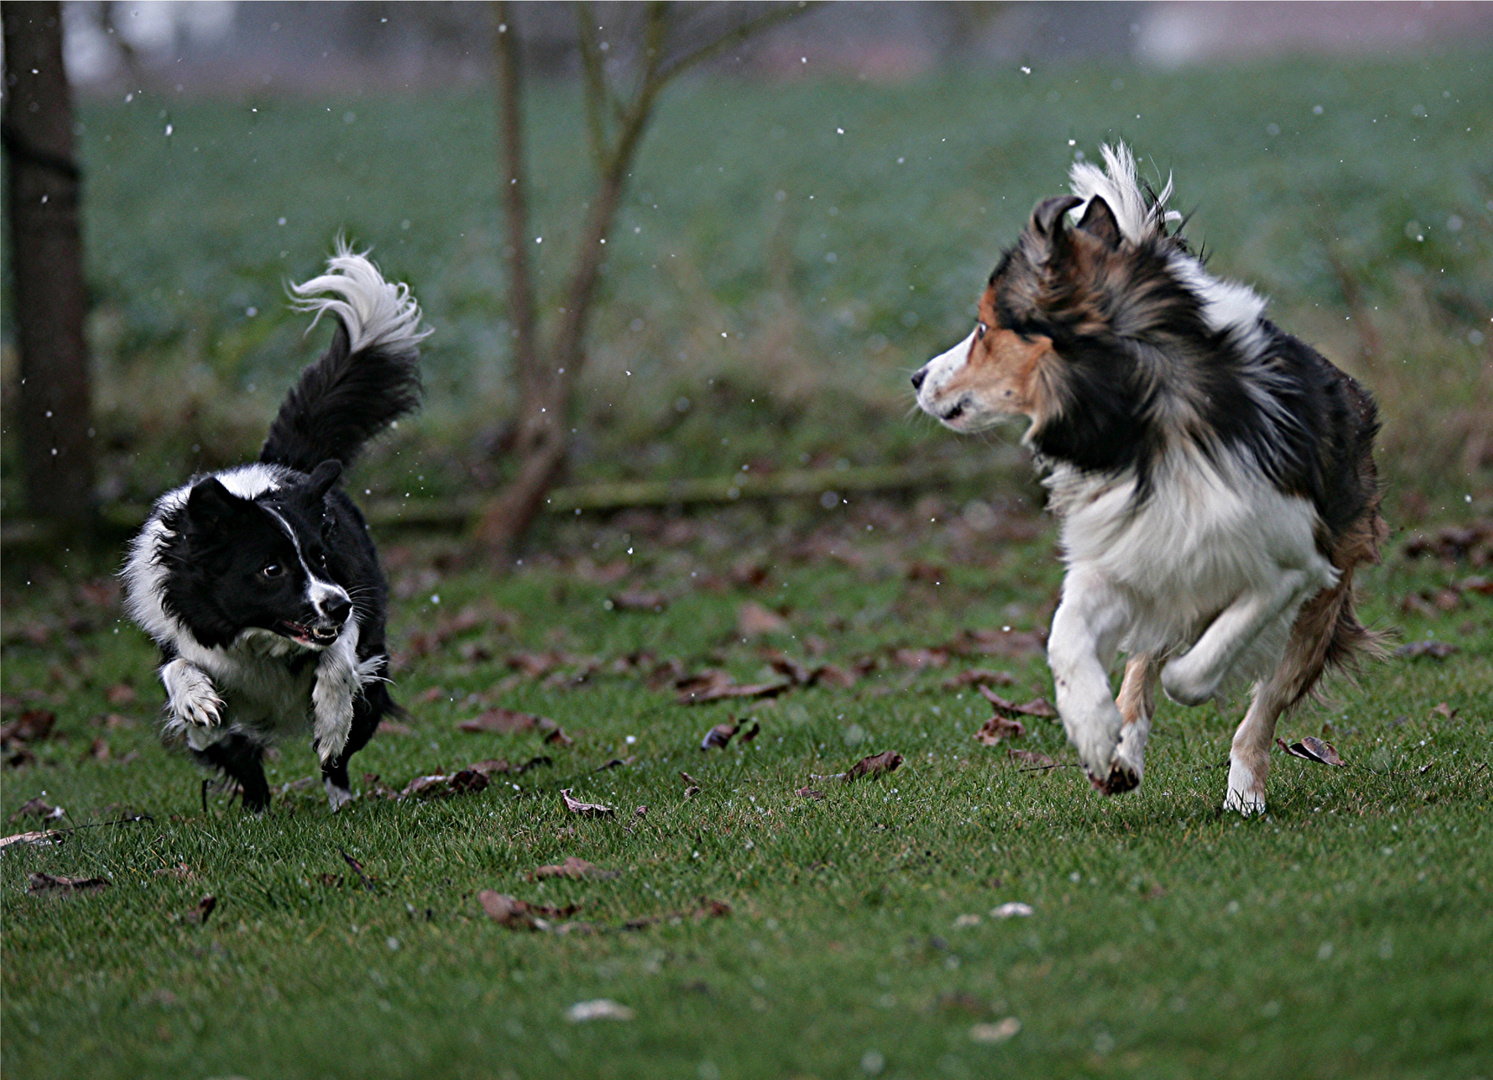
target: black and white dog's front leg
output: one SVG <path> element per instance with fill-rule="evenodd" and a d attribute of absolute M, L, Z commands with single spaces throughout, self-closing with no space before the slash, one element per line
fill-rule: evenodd
<path fill-rule="evenodd" d="M 170 726 L 176 727 L 189 735 L 195 729 L 217 728 L 222 721 L 224 704 L 208 675 L 188 660 L 178 657 L 163 665 L 158 673 L 166 691 L 171 719 Z"/>
<path fill-rule="evenodd" d="M 381 655 L 360 660 L 357 654 L 359 628 L 356 621 L 349 621 L 341 636 L 323 654 L 318 664 L 312 695 L 313 709 L 313 743 L 322 765 L 324 782 L 330 803 L 334 811 L 352 799 L 346 764 L 349 755 L 367 742 L 372 733 L 367 724 L 368 703 L 364 699 L 364 686 L 380 681 L 388 660 Z M 355 722 L 360 718 L 364 720 L 355 733 Z M 371 727 L 376 728 L 379 719 L 375 715 Z"/>
<path fill-rule="evenodd" d="M 1112 694 L 1108 673 L 1128 620 L 1129 606 L 1122 594 L 1100 573 L 1076 566 L 1064 580 L 1061 602 L 1054 616 L 1048 647 L 1048 659 L 1054 678 L 1058 710 L 1068 736 L 1094 785 L 1104 791 L 1120 739 L 1123 718 Z"/>

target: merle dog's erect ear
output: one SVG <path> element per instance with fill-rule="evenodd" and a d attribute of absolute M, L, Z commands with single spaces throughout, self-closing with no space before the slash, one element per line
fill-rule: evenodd
<path fill-rule="evenodd" d="M 1122 232 L 1112 209 L 1102 197 L 1094 195 L 1077 227 L 1101 240 L 1110 248 L 1117 248 L 1122 238 Z"/>
<path fill-rule="evenodd" d="M 234 495 L 215 477 L 210 477 L 192 486 L 186 505 L 186 514 L 189 519 L 209 529 L 218 529 L 243 512 L 249 501 Z"/>
<path fill-rule="evenodd" d="M 1037 204 L 1033 211 L 1031 219 L 1031 227 L 1040 237 L 1051 238 L 1063 229 L 1062 216 L 1076 206 L 1080 205 L 1083 200 L 1075 196 L 1070 195 L 1048 198 Z"/>
<path fill-rule="evenodd" d="M 343 467 L 340 461 L 333 459 L 323 460 L 315 469 L 306 484 L 307 496 L 313 502 L 319 503 L 336 483 L 340 477 Z"/>

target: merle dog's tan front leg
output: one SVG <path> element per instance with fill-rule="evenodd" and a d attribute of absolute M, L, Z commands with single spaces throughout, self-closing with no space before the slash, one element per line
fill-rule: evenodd
<path fill-rule="evenodd" d="M 1075 567 L 1064 581 L 1062 599 L 1054 616 L 1048 647 L 1048 657 L 1054 680 L 1058 709 L 1068 736 L 1096 788 L 1104 791 L 1122 728 L 1122 717 L 1111 692 L 1108 673 L 1129 616 L 1129 606 L 1122 594 L 1101 573 Z"/>
<path fill-rule="evenodd" d="M 1144 750 L 1154 713 L 1154 688 L 1158 667 L 1152 654 L 1144 653 L 1132 657 L 1128 662 L 1117 702 L 1122 722 L 1120 739 L 1114 753 L 1103 789 L 1110 794 L 1119 794 L 1138 787 L 1143 776 Z"/>

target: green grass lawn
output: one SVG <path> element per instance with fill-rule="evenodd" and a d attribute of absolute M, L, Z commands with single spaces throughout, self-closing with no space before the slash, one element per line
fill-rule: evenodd
<path fill-rule="evenodd" d="M 1362 581 L 1366 619 L 1455 652 L 1379 663 L 1282 725 L 1283 738 L 1327 737 L 1347 768 L 1276 754 L 1266 818 L 1221 815 L 1227 743 L 1241 708 L 1161 706 L 1143 789 L 1111 801 L 1089 790 L 1056 723 L 1030 717 L 1014 747 L 1052 756 L 1061 768 L 1037 769 L 973 738 L 992 708 L 956 675 L 976 667 L 1010 673 L 1010 700 L 1052 695 L 1040 650 L 974 655 L 970 633 L 1010 627 L 1017 641 L 1047 625 L 1061 572 L 1033 486 L 1006 473 L 907 501 L 786 502 L 700 514 L 589 515 L 542 524 L 519 566 L 495 571 L 460 538 L 380 537 L 392 584 L 397 693 L 412 715 L 353 761 L 363 796 L 334 817 L 318 791 L 310 749 L 290 744 L 270 764 L 273 811 L 249 818 L 183 757 L 159 744 L 153 650 L 119 612 L 112 553 L 48 568 L 5 557 L 2 711 L 54 713 L 55 730 L 0 776 L 6 833 L 44 827 L 15 813 L 33 797 L 65 810 L 66 842 L 0 854 L 3 1070 L 14 1078 L 747 1077 L 1493 1077 L 1493 615 L 1485 550 L 1412 558 L 1407 534 L 1493 518 L 1493 327 L 1493 59 L 1472 54 L 1316 65 L 1302 61 L 1166 74 L 1118 68 L 954 75 L 906 84 L 696 82 L 670 96 L 648 141 L 617 231 L 577 426 L 576 479 L 652 478 L 967 457 L 1010 463 L 1008 440 L 961 440 L 907 414 L 906 373 L 964 331 L 976 288 L 1039 197 L 1061 190 L 1074 153 L 1124 135 L 1161 177 L 1170 169 L 1216 268 L 1271 293 L 1273 315 L 1365 381 L 1387 416 L 1381 458 L 1395 540 Z M 502 475 L 481 447 L 510 404 L 490 98 L 382 95 L 341 101 L 185 101 L 151 91 L 81 112 L 102 481 L 107 497 L 144 502 L 192 472 L 252 455 L 288 381 L 315 349 L 284 305 L 283 282 L 312 274 L 342 227 L 416 288 L 430 319 L 427 408 L 359 466 L 355 492 L 450 495 Z M 565 251 L 580 198 L 581 120 L 564 88 L 540 88 L 533 103 L 542 249 Z M 852 684 L 793 688 L 776 698 L 682 706 L 653 671 L 723 668 L 742 684 L 777 679 L 770 652 L 858 674 Z M 542 756 L 549 762 L 446 800 L 379 798 L 423 775 Z M 574 743 L 458 729 L 494 706 L 552 717 Z M 483 913 L 484 889 L 557 910 L 545 932 L 510 929 Z M 882 750 L 904 756 L 895 773 L 850 784 L 827 778 Z M 108 879 L 99 892 L 28 894 L 32 874 Z M 706 753 L 698 747 L 713 724 L 750 718 L 761 734 Z M 6 516 L 22 511 L 7 418 L 0 491 Z M 572 1006 L 603 998 L 631 1010 L 631 1020 L 570 1021 Z M 572 856 L 616 876 L 529 879 Z M 785 621 L 743 641 L 738 622 L 751 602 Z M 616 808 L 612 819 L 568 814 L 560 790 Z M 564 662 L 532 679 L 512 665 L 552 651 Z M 6 408 L 14 398 L 14 348 L 3 339 Z M 658 592 L 661 613 L 616 601 Z M 1007 902 L 1030 904 L 1030 917 L 992 917 Z"/>
<path fill-rule="evenodd" d="M 974 666 L 1010 672 L 1014 701 L 1052 692 L 1041 655 L 922 657 L 973 629 L 1042 627 L 1058 580 L 1048 525 L 1014 508 L 986 533 L 929 502 L 914 510 L 870 503 L 785 524 L 746 507 L 706 520 L 643 517 L 573 531 L 497 580 L 449 543 L 392 544 L 399 696 L 412 709 L 405 733 L 384 733 L 354 761 L 365 796 L 333 817 L 316 786 L 278 790 L 315 771 L 309 748 L 289 745 L 271 766 L 274 810 L 252 818 L 220 792 L 199 803 L 199 772 L 155 740 L 152 653 L 106 594 L 46 578 L 6 596 L 6 703 L 55 710 L 59 737 L 33 746 L 38 762 L 7 770 L 0 807 L 8 817 L 33 796 L 66 808 L 65 827 L 148 813 L 151 821 L 79 829 L 60 846 L 8 850 L 0 860 L 4 919 L 4 1066 L 14 1077 L 795 1076 L 1477 1077 L 1493 1069 L 1490 777 L 1493 611 L 1469 589 L 1451 612 L 1412 599 L 1467 581 L 1469 565 L 1409 559 L 1398 548 L 1365 580 L 1368 618 L 1458 647 L 1447 659 L 1389 660 L 1282 725 L 1286 739 L 1325 734 L 1349 764 L 1336 770 L 1277 753 L 1264 820 L 1221 815 L 1223 762 L 1238 709 L 1161 707 L 1144 788 L 1114 800 L 1095 795 L 1075 767 L 1035 770 L 972 738 L 991 707 L 948 679 Z M 770 679 L 768 648 L 805 662 L 871 667 L 853 686 L 795 689 L 774 700 L 685 706 L 645 677 L 656 663 L 725 667 L 742 683 Z M 516 762 L 551 760 L 476 793 L 424 802 L 366 794 L 498 756 Z M 556 719 L 575 743 L 457 730 L 493 704 Z M 483 914 L 482 889 L 564 910 L 547 933 L 508 929 Z M 895 773 L 851 784 L 821 778 L 886 749 L 906 759 Z M 1031 717 L 1015 745 L 1073 762 L 1057 724 Z M 530 881 L 529 871 L 576 856 L 617 874 L 613 879 Z M 28 896 L 28 876 L 107 877 L 101 893 Z M 711 725 L 749 715 L 761 728 L 750 744 L 698 750 Z M 780 631 L 742 640 L 736 620 L 749 601 L 785 615 Z M 516 675 L 508 658 L 554 649 L 570 656 L 554 678 Z M 633 1011 L 631 1021 L 569 1022 L 571 1006 L 604 997 Z M 663 594 L 663 613 L 608 609 L 607 600 L 640 590 Z M 616 807 L 613 819 L 578 818 L 564 809 L 559 790 Z M 1021 1029 L 1002 1044 L 976 1041 L 1008 1017 Z M 218 904 L 204 925 L 187 919 L 205 894 Z M 1031 917 L 991 918 L 1008 901 L 1030 904 Z M 343 860 L 344 849 L 367 869 L 369 890 Z M 714 900 L 731 906 L 726 917 L 696 916 Z"/>

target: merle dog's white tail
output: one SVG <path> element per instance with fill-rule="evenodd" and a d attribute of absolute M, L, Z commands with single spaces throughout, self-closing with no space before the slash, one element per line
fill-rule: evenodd
<path fill-rule="evenodd" d="M 417 408 L 420 399 L 419 344 L 431 331 L 419 329 L 420 308 L 407 285 L 387 282 L 365 254 L 356 254 L 339 238 L 334 256 L 328 260 L 328 272 L 291 288 L 297 310 L 315 312 L 314 323 L 329 311 L 339 323 L 333 342 L 320 359 L 305 370 L 283 402 L 262 449 L 259 460 L 309 473 L 327 459 L 350 465 L 365 444 L 397 418 Z"/>

